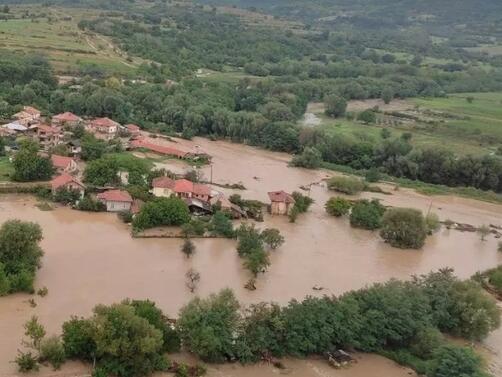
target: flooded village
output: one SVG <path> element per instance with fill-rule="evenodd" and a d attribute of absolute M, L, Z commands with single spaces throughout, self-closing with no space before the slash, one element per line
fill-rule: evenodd
<path fill-rule="evenodd" d="M 193 238 L 198 252 L 189 260 L 180 252 L 181 238 L 135 238 L 131 236 L 131 226 L 120 221 L 113 213 L 79 211 L 60 205 L 49 211 L 39 210 L 35 196 L 23 194 L 1 194 L 0 199 L 0 222 L 15 218 L 39 223 L 43 231 L 41 246 L 45 254 L 35 282 L 36 288 L 48 287 L 48 296 L 34 298 L 36 306 L 29 304 L 30 295 L 20 293 L 0 298 L 0 376 L 17 376 L 14 360 L 24 331 L 23 324 L 35 314 L 50 334 L 58 334 L 63 322 L 72 316 L 88 316 L 96 304 L 110 304 L 126 298 L 154 300 L 165 313 L 174 318 L 180 308 L 195 296 L 185 286 L 185 274 L 192 267 L 200 273 L 200 283 L 195 294 L 203 297 L 227 287 L 232 289 L 241 303 L 246 304 L 268 301 L 285 304 L 291 299 L 301 299 L 307 296 L 335 295 L 394 278 L 405 279 L 449 266 L 463 279 L 502 263 L 502 253 L 497 252 L 497 238 L 491 234 L 483 242 L 476 233 L 444 228 L 427 239 L 425 246 L 419 250 L 402 250 L 391 247 L 374 232 L 352 228 L 347 219 L 330 217 L 323 206 L 334 194 L 327 189 L 326 179 L 336 174 L 326 170 L 307 170 L 289 166 L 290 155 L 227 142 L 196 138 L 192 140 L 158 138 L 129 125 L 125 147 L 137 158 L 146 158 L 153 153 L 171 157 L 154 163 L 156 167 L 182 176 L 195 168 L 183 158 L 188 154 L 209 156 L 209 163 L 194 166 L 203 183 L 195 183 L 181 178 L 162 176 L 153 180 L 151 190 L 156 197 L 179 196 L 197 211 L 205 212 L 205 204 L 215 197 L 222 203 L 233 194 L 239 194 L 243 199 L 256 200 L 269 205 L 272 213 L 264 212 L 263 223 L 241 218 L 233 222 L 249 221 L 261 228 L 269 227 L 279 229 L 286 242 L 270 254 L 271 264 L 267 272 L 256 277 L 256 291 L 244 288 L 250 277 L 235 249 L 235 241 L 222 238 Z M 451 196 L 425 196 L 405 187 L 395 191 L 392 185 L 381 183 L 381 187 L 390 194 L 362 192 L 356 198 L 378 198 L 385 206 L 408 207 L 436 213 L 441 221 L 450 220 L 478 227 L 485 224 L 502 225 L 502 205 Z M 356 354 L 357 363 L 348 369 L 335 370 L 322 360 L 284 360 L 287 376 L 379 377 L 404 377 L 414 373 L 380 356 Z M 83 196 L 85 189 L 81 175 L 83 165 L 76 152 L 70 157 L 51 155 L 58 172 L 50 184 L 53 191 L 63 186 L 78 190 Z M 276 376 L 279 372 L 272 365 L 260 364 L 245 367 L 233 365 L 208 366 L 208 376 Z M 99 188 L 96 198 L 105 205 L 108 212 L 116 212 L 140 206 L 127 192 L 118 188 Z M 502 339 L 500 329 L 486 341 L 486 354 L 494 373 L 502 373 Z M 314 200 L 312 207 L 292 224 L 286 216 L 293 192 L 301 192 Z M 41 141 L 52 143 L 65 138 L 60 123 L 49 126 L 39 125 L 31 131 Z M 106 139 L 115 136 L 122 126 L 102 119 L 89 121 L 87 129 Z M 49 376 L 78 376 L 88 374 L 88 367 L 71 362 L 58 372 L 43 368 L 41 374 Z M 7 132 L 29 132 L 31 125 L 16 125 L 3 128 Z M 69 114 L 64 114 L 55 121 L 83 121 Z M 72 138 L 67 138 L 65 142 L 72 146 Z"/>

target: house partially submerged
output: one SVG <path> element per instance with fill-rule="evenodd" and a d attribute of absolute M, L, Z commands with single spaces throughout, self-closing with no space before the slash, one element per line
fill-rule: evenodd
<path fill-rule="evenodd" d="M 153 180 L 152 185 L 152 193 L 158 197 L 168 197 L 172 195 L 175 195 L 180 198 L 197 199 L 204 202 L 209 202 L 211 195 L 211 189 L 206 185 L 195 183 L 185 179 L 174 180 L 168 177 L 158 177 Z"/>
<path fill-rule="evenodd" d="M 109 118 L 105 117 L 106 118 L 97 118 L 93 120 L 89 123 L 87 127 L 88 131 L 92 132 L 96 137 L 101 138 L 106 140 L 110 140 L 116 137 L 120 126 L 120 124 L 114 121 Z"/>
<path fill-rule="evenodd" d="M 219 207 L 220 210 L 231 215 L 233 219 L 247 218 L 247 213 L 237 205 L 233 203 L 221 193 L 217 194 L 210 199 L 210 203 L 212 207 Z"/>
<path fill-rule="evenodd" d="M 133 199 L 127 191 L 121 190 L 108 190 L 97 195 L 97 199 L 105 204 L 107 212 L 113 212 L 130 211 L 133 203 Z"/>
<path fill-rule="evenodd" d="M 73 158 L 69 157 L 52 154 L 51 156 L 51 160 L 53 165 L 56 169 L 56 170 L 60 172 L 73 173 L 77 171 L 78 170 L 78 166 L 76 162 Z"/>
<path fill-rule="evenodd" d="M 161 155 L 170 156 L 182 159 L 188 157 L 188 152 L 181 151 L 175 148 L 155 144 L 146 140 L 142 139 L 136 139 L 131 141 L 129 145 L 130 149 L 145 149 Z"/>
<path fill-rule="evenodd" d="M 66 127 L 64 126 L 71 128 L 75 127 L 81 124 L 82 122 L 82 118 L 70 112 L 65 112 L 60 114 L 53 116 L 52 119 L 52 125 L 58 127 Z"/>
<path fill-rule="evenodd" d="M 74 190 L 79 192 L 82 199 L 85 191 L 85 186 L 76 178 L 67 173 L 63 173 L 55 178 L 51 181 L 51 186 L 52 194 L 55 194 L 58 190 L 63 188 L 69 190 Z"/>
<path fill-rule="evenodd" d="M 268 195 L 271 202 L 270 207 L 270 213 L 273 215 L 288 215 L 293 207 L 295 203 L 295 201 L 292 195 L 281 190 L 281 191 L 268 192 Z"/>

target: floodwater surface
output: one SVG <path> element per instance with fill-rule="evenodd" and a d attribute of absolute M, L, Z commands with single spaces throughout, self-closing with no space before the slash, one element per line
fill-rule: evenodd
<path fill-rule="evenodd" d="M 26 301 L 32 296 L 20 294 L 0 298 L 0 377 L 15 374 L 15 367 L 12 363 L 23 335 L 23 324 L 33 315 L 37 315 L 50 334 L 60 332 L 61 324 L 72 315 L 88 316 L 97 303 L 109 304 L 127 298 L 149 298 L 170 316 L 176 316 L 180 308 L 194 296 L 185 288 L 185 272 L 192 267 L 201 273 L 201 281 L 196 294 L 206 296 L 227 287 L 232 288 L 241 302 L 245 304 L 261 301 L 273 301 L 285 304 L 292 298 L 300 299 L 308 295 L 338 294 L 392 278 L 408 278 L 413 274 L 426 273 L 434 269 L 452 266 L 460 277 L 467 278 L 477 271 L 493 267 L 502 262 L 502 253 L 497 253 L 497 241 L 492 235 L 483 243 L 475 233 L 463 233 L 453 230 L 443 230 L 428 239 L 423 250 L 402 250 L 391 248 L 380 239 L 377 233 L 351 228 L 346 219 L 336 219 L 325 214 L 324 203 L 333 193 L 328 192 L 322 180 L 333 173 L 325 171 L 312 171 L 288 167 L 289 156 L 225 142 L 214 142 L 197 138 L 194 142 L 180 141 L 178 147 L 193 148 L 197 145 L 214 157 L 212 167 L 202 168 L 205 178 L 219 184 L 242 182 L 248 190 L 239 192 L 246 198 L 267 201 L 267 192 L 276 190 L 301 191 L 300 186 L 307 187 L 315 203 L 309 213 L 300 216 L 295 224 L 289 223 L 287 218 L 266 216 L 264 223 L 257 225 L 279 228 L 286 240 L 285 244 L 271 255 L 271 266 L 266 274 L 259 276 L 256 291 L 249 291 L 243 288 L 250 275 L 243 268 L 235 250 L 235 241 L 219 239 L 196 240 L 197 253 L 187 260 L 180 251 L 181 241 L 174 239 L 131 239 L 129 226 L 122 224 L 113 214 L 77 212 L 63 207 L 52 211 L 40 211 L 30 196 L 0 196 L 0 222 L 14 218 L 38 222 L 43 227 L 44 239 L 41 245 L 45 252 L 43 266 L 37 273 L 36 288 L 46 286 L 50 292 L 44 299 L 34 295 L 37 305 L 34 309 Z M 453 197 L 427 197 L 402 188 L 390 195 L 364 193 L 362 197 L 378 197 L 387 205 L 412 207 L 436 212 L 442 220 L 449 219 L 478 226 L 484 224 L 502 225 L 502 206 Z M 381 377 L 405 377 L 410 371 L 374 355 L 359 355 L 359 364 L 347 370 L 335 371 L 319 360 L 285 360 L 290 376 Z M 269 377 L 283 373 L 267 365 L 259 364 L 245 368 L 235 365 L 211 366 L 209 376 Z M 502 336 L 495 334 L 489 339 L 489 347 L 502 349 Z M 313 285 L 325 288 L 320 292 L 312 290 Z M 172 163 L 179 169 L 181 165 L 177 161 Z"/>

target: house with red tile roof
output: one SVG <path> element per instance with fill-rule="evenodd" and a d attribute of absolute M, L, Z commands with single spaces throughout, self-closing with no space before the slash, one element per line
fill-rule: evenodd
<path fill-rule="evenodd" d="M 40 145 L 43 149 L 48 150 L 53 147 L 61 143 L 62 135 L 61 129 L 57 127 L 53 127 L 43 124 L 36 126 L 37 139 Z"/>
<path fill-rule="evenodd" d="M 138 125 L 132 124 L 128 124 L 124 126 L 125 128 L 132 137 L 138 136 L 140 133 L 141 129 Z"/>
<path fill-rule="evenodd" d="M 53 195 L 60 189 L 77 190 L 80 194 L 82 199 L 83 195 L 84 197 L 85 186 L 76 178 L 67 173 L 63 173 L 60 175 L 55 177 L 51 182 L 51 188 Z"/>
<path fill-rule="evenodd" d="M 23 110 L 13 115 L 13 119 L 14 117 L 18 122 L 19 123 L 26 126 L 30 125 L 39 121 L 41 116 L 41 112 L 37 109 L 33 107 L 29 106 L 25 106 L 24 105 Z"/>
<path fill-rule="evenodd" d="M 270 211 L 272 215 L 288 215 L 295 204 L 295 200 L 292 195 L 281 190 L 281 191 L 268 192 L 268 195 L 271 202 L 270 207 Z"/>
<path fill-rule="evenodd" d="M 152 193 L 158 197 L 168 197 L 174 194 L 175 195 L 181 198 L 198 199 L 204 202 L 209 202 L 211 195 L 211 189 L 206 185 L 195 183 L 185 179 L 174 180 L 168 177 L 157 177 L 152 182 Z"/>
<path fill-rule="evenodd" d="M 65 112 L 60 114 L 59 114 L 52 117 L 52 125 L 58 127 L 68 126 L 69 127 L 74 127 L 82 123 L 82 118 L 70 112 Z"/>
<path fill-rule="evenodd" d="M 70 173 L 76 172 L 78 170 L 78 166 L 76 162 L 73 158 L 69 157 L 52 154 L 51 156 L 51 160 L 53 165 L 56 169 L 58 171 Z"/>
<path fill-rule="evenodd" d="M 133 199 L 127 191 L 121 190 L 109 190 L 98 194 L 96 198 L 104 204 L 105 204 L 107 211 L 111 212 L 130 211 L 133 203 Z"/>
<path fill-rule="evenodd" d="M 182 159 L 187 157 L 188 153 L 171 147 L 155 144 L 146 140 L 142 139 L 136 139 L 131 141 L 130 146 L 131 149 L 144 149 L 163 155 L 176 157 Z"/>
<path fill-rule="evenodd" d="M 88 130 L 93 133 L 98 137 L 108 140 L 113 139 L 117 134 L 120 124 L 114 121 L 109 118 L 105 117 L 106 118 L 97 118 L 91 121 L 88 125 Z"/>

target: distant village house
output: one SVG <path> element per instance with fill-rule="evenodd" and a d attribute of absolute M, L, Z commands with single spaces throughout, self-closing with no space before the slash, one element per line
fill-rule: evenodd
<path fill-rule="evenodd" d="M 89 131 L 95 134 L 95 136 L 103 139 L 110 140 L 114 138 L 117 134 L 120 124 L 108 118 L 98 118 L 91 121 L 88 126 Z"/>
<path fill-rule="evenodd" d="M 58 190 L 63 188 L 69 190 L 74 190 L 80 193 L 81 198 L 83 198 L 85 190 L 85 186 L 76 178 L 67 173 L 63 173 L 55 178 L 51 181 L 51 188 L 53 196 Z"/>
<path fill-rule="evenodd" d="M 74 114 L 70 112 L 64 112 L 66 113 L 59 114 L 52 117 L 52 125 L 56 127 L 68 127 L 72 128 L 77 126 L 82 123 L 82 118 L 81 118 Z"/>
<path fill-rule="evenodd" d="M 19 112 L 13 115 L 13 118 L 17 120 L 17 122 L 25 126 L 28 126 L 39 121 L 41 116 L 41 112 L 37 109 L 33 107 L 29 106 L 24 106 L 22 111 Z"/>
<path fill-rule="evenodd" d="M 78 170 L 78 166 L 76 162 L 73 158 L 69 157 L 52 154 L 51 156 L 51 160 L 53 164 L 57 171 L 61 172 L 72 173 L 76 172 Z"/>
<path fill-rule="evenodd" d="M 97 195 L 97 199 L 105 204 L 107 212 L 113 212 L 130 211 L 133 203 L 133 199 L 127 191 L 121 190 L 109 190 L 104 192 Z"/>
<path fill-rule="evenodd" d="M 152 190 L 153 194 L 158 197 L 168 197 L 174 194 L 178 197 L 183 198 L 192 198 L 200 200 L 204 202 L 209 202 L 211 195 L 211 189 L 207 186 L 202 184 L 194 183 L 186 179 L 174 180 L 168 177 L 158 177 L 153 180 L 152 185 L 153 189 Z"/>
<path fill-rule="evenodd" d="M 269 192 L 268 195 L 271 202 L 270 207 L 270 211 L 272 215 L 288 215 L 293 207 L 295 203 L 293 196 L 281 190 L 282 191 Z"/>

